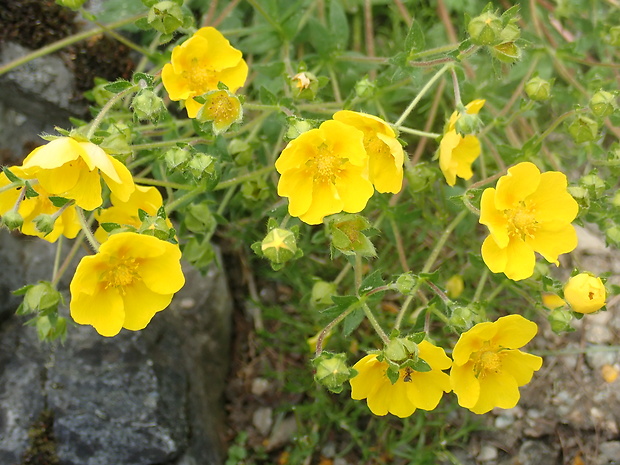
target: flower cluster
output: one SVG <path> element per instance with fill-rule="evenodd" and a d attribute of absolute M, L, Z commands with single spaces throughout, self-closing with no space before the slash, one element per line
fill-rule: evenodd
<path fill-rule="evenodd" d="M 534 163 L 522 162 L 508 169 L 508 174 L 499 179 L 495 188 L 485 189 L 481 199 L 480 223 L 488 227 L 490 234 L 483 242 L 481 252 L 484 261 L 493 273 L 503 273 L 512 280 L 521 280 L 532 276 L 535 264 L 535 252 L 539 253 L 548 261 L 558 265 L 558 255 L 572 251 L 577 245 L 577 234 L 571 223 L 578 214 L 578 204 L 567 191 L 567 179 L 563 173 L 553 171 L 541 173 Z"/>
<path fill-rule="evenodd" d="M 40 237 L 54 243 L 61 235 L 74 239 L 83 228 L 88 236 L 91 232 L 83 218 L 83 210 L 94 210 L 102 207 L 105 195 L 103 185 L 107 186 L 112 204 L 110 208 L 98 210 L 95 215 L 100 224 L 113 223 L 136 230 L 141 224 L 139 209 L 154 216 L 162 206 L 163 200 L 156 188 L 136 186 L 130 172 L 126 166 L 94 143 L 67 136 L 57 138 L 31 152 L 20 166 L 12 166 L 0 175 L 0 212 L 5 223 L 12 218 L 14 227 L 20 229 L 22 233 Z M 169 304 L 173 294 L 183 286 L 184 280 L 180 265 L 181 252 L 178 246 L 150 235 L 144 235 L 133 232 L 123 232 L 110 236 L 100 227 L 94 235 L 103 243 L 95 255 L 85 257 L 80 261 L 71 284 L 71 315 L 77 323 L 92 325 L 103 336 L 113 336 L 123 328 L 135 330 L 144 328 L 155 314 Z"/>
<path fill-rule="evenodd" d="M 364 208 L 374 191 L 397 193 L 402 188 L 404 153 L 393 129 L 383 120 L 371 115 L 350 111 L 340 111 L 316 128 L 303 133 L 289 143 L 275 163 L 276 169 L 281 175 L 278 185 L 278 195 L 289 198 L 289 213 L 309 224 L 320 224 L 325 216 L 341 212 L 358 213 Z"/>
<path fill-rule="evenodd" d="M 453 391 L 457 396 L 459 405 L 479 414 L 486 413 L 495 407 L 510 408 L 515 406 L 520 397 L 519 388 L 530 381 L 534 372 L 542 367 L 542 358 L 518 350 L 533 338 L 537 331 L 537 325 L 519 315 L 510 315 L 493 322 L 479 323 L 461 335 L 453 350 L 453 361 L 446 356 L 443 349 L 423 340 L 418 346 L 418 355 L 429 367 L 429 371 L 417 371 L 410 368 L 401 369 L 394 383 L 388 376 L 388 362 L 379 360 L 375 353 L 364 357 L 352 367 L 358 372 L 350 381 L 352 399 L 367 399 L 368 408 L 376 415 L 391 413 L 400 417 L 410 416 L 416 409 L 431 410 L 437 406 L 444 392 Z M 449 375 L 442 370 L 450 369 Z"/>
<path fill-rule="evenodd" d="M 200 29 L 189 39 L 179 46 L 175 47 L 172 52 L 171 62 L 166 64 L 162 70 L 162 81 L 171 99 L 177 101 L 183 101 L 189 117 L 196 118 L 203 105 L 194 98 L 219 90 L 222 83 L 228 91 L 233 94 L 244 85 L 248 74 L 248 66 L 242 57 L 242 53 L 230 45 L 229 41 L 218 31 L 212 27 L 205 27 Z M 235 103 L 231 103 L 218 93 L 216 97 L 208 98 L 207 112 L 208 116 L 216 119 L 219 114 L 223 113 L 222 119 L 231 119 L 229 112 L 238 107 Z"/>

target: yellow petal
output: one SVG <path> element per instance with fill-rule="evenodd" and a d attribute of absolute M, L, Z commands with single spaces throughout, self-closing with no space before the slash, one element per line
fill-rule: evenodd
<path fill-rule="evenodd" d="M 498 210 L 507 210 L 513 208 L 538 189 L 540 182 L 540 171 L 533 163 L 527 162 L 522 162 L 508 169 L 508 174 L 499 179 L 496 186 L 495 205 Z"/>
<path fill-rule="evenodd" d="M 160 241 L 166 245 L 165 252 L 160 256 L 144 260 L 138 272 L 147 287 L 154 292 L 162 294 L 172 294 L 180 290 L 186 282 L 180 264 L 181 254 L 178 247 L 168 242 Z"/>
<path fill-rule="evenodd" d="M 196 118 L 197 115 L 199 111 L 202 106 L 203 105 L 192 98 L 188 98 L 188 99 L 184 101 L 185 107 L 189 118 Z M 205 92 L 209 90 L 210 89 L 205 89 Z"/>
<path fill-rule="evenodd" d="M 368 156 L 364 147 L 364 133 L 356 128 L 338 121 L 328 120 L 321 124 L 319 129 L 323 132 L 325 140 L 330 144 L 332 153 L 346 160 L 350 163 L 357 166 L 367 166 L 368 160 Z"/>
<path fill-rule="evenodd" d="M 341 212 L 343 208 L 343 202 L 339 195 L 335 186 L 330 182 L 313 182 L 312 201 L 307 211 L 298 217 L 309 225 L 320 224 L 325 216 L 332 214 Z M 292 214 L 289 205 L 289 212 Z"/>
<path fill-rule="evenodd" d="M 522 347 L 526 344 L 536 335 L 538 328 L 535 323 L 517 314 L 505 316 L 500 318 L 493 323 L 496 327 L 497 331 L 492 340 L 492 344 L 506 348 L 515 349 Z"/>
<path fill-rule="evenodd" d="M 458 163 L 452 157 L 453 150 L 457 147 L 460 142 L 462 137 L 453 130 L 451 130 L 444 135 L 440 143 L 439 150 L 439 166 L 449 186 L 454 186 L 456 182 L 456 174 L 458 167 Z"/>
<path fill-rule="evenodd" d="M 217 73 L 217 77 L 218 81 L 224 83 L 228 88 L 231 93 L 237 92 L 239 88 L 244 86 L 248 73 L 248 68 L 247 64 L 244 60 L 240 60 L 237 65 L 229 68 L 223 69 Z M 215 87 L 217 88 L 217 82 Z"/>
<path fill-rule="evenodd" d="M 507 247 L 502 248 L 498 246 L 493 236 L 489 235 L 484 241 L 481 248 L 481 252 L 483 260 L 492 273 L 500 273 L 504 271 L 508 262 L 508 254 Z"/>
<path fill-rule="evenodd" d="M 484 190 L 481 198 L 480 211 L 480 216 L 479 223 L 487 226 L 496 244 L 500 249 L 506 247 L 509 242 L 508 229 L 509 225 L 504 214 L 495 207 L 495 198 L 496 190 L 493 188 L 488 188 Z"/>
<path fill-rule="evenodd" d="M 377 137 L 388 146 L 390 155 L 380 156 L 371 156 L 369 161 L 370 165 L 370 180 L 374 185 L 377 191 L 383 193 L 398 193 L 402 188 L 403 174 L 404 152 L 401 144 L 395 138 L 386 136 L 378 132 Z"/>
<path fill-rule="evenodd" d="M 29 171 L 34 167 L 45 169 L 50 169 L 57 168 L 63 165 L 79 158 L 83 152 L 78 142 L 69 137 L 61 137 L 47 143 L 46 145 L 34 149 L 24 160 L 22 166 L 24 170 Z"/>
<path fill-rule="evenodd" d="M 425 340 L 424 340 L 418 344 L 418 353 L 419 357 L 428 363 L 434 370 L 445 370 L 450 368 L 452 364 L 451 358 L 447 357 L 443 348 L 436 346 Z"/>
<path fill-rule="evenodd" d="M 82 149 L 81 157 L 88 166 L 89 172 L 99 168 L 101 173 L 105 175 L 116 183 L 122 182 L 121 181 L 116 172 L 115 167 L 112 162 L 114 159 L 98 146 L 89 142 L 81 142 L 79 144 Z"/>
<path fill-rule="evenodd" d="M 83 173 L 88 173 L 88 169 L 84 162 L 80 160 L 75 162 L 71 162 L 53 169 L 44 169 L 37 172 L 36 176 L 40 184 L 44 190 L 53 195 L 58 195 L 66 193 L 75 187 Z"/>
<path fill-rule="evenodd" d="M 507 262 L 504 272 L 507 277 L 515 281 L 529 278 L 533 273 L 535 265 L 535 254 L 531 247 L 525 242 L 519 238 L 514 236 L 510 238 L 508 246 L 506 247 L 507 255 Z"/>
<path fill-rule="evenodd" d="M 465 106 L 468 114 L 478 114 L 484 105 L 486 101 L 485 99 L 476 99 L 470 102 Z"/>
<path fill-rule="evenodd" d="M 122 327 L 125 316 L 123 301 L 117 290 L 112 287 L 106 290 L 102 290 L 91 296 L 83 293 L 72 294 L 70 305 L 70 313 L 75 322 L 79 324 L 92 325 L 101 336 L 112 337 L 119 333 Z"/>
<path fill-rule="evenodd" d="M 182 75 L 175 73 L 174 67 L 171 63 L 167 63 L 163 68 L 161 74 L 164 86 L 169 95 L 170 99 L 175 101 L 184 100 L 188 98 L 193 94 L 188 80 L 182 77 Z"/>
<path fill-rule="evenodd" d="M 453 350 L 452 354 L 455 365 L 464 365 L 469 361 L 471 354 L 480 350 L 486 341 L 490 341 L 494 337 L 497 332 L 497 326 L 490 322 L 483 322 L 476 325 L 467 331 L 462 333 Z"/>
<path fill-rule="evenodd" d="M 194 55 L 202 54 L 206 56 L 214 69 L 219 70 L 236 66 L 242 59 L 242 52 L 232 47 L 229 41 L 216 29 L 212 27 L 203 27 L 196 32 L 194 37 L 200 37 L 206 39 L 207 43 L 206 49 L 201 43 L 199 48 Z M 235 90 L 230 91 L 235 92 Z"/>
<path fill-rule="evenodd" d="M 502 359 L 502 370 L 512 375 L 519 386 L 522 386 L 530 382 L 534 372 L 539 370 L 542 366 L 543 360 L 541 357 L 519 351 L 520 350 L 511 350 L 505 352 Z"/>
<path fill-rule="evenodd" d="M 307 212 L 311 205 L 314 187 L 313 179 L 306 169 L 293 169 L 289 170 L 282 175 L 278 183 L 278 195 L 285 197 L 289 197 L 289 213 L 293 216 L 299 217 Z"/>
<path fill-rule="evenodd" d="M 436 408 L 444 393 L 451 391 L 450 377 L 445 373 L 437 370 L 433 370 L 428 372 L 416 372 L 411 375 L 411 382 L 405 382 L 400 379 L 397 384 L 402 382 L 406 389 L 407 395 L 412 404 L 417 408 L 425 410 L 432 410 Z"/>
<path fill-rule="evenodd" d="M 554 171 L 542 173 L 540 177 L 540 184 L 537 190 L 532 194 L 528 200 L 535 206 L 536 213 L 536 217 L 539 222 L 549 222 L 558 221 L 568 223 L 572 222 L 578 214 L 579 207 L 577 203 L 574 199 L 567 191 L 567 177 L 562 173 Z"/>
<path fill-rule="evenodd" d="M 103 201 L 101 194 L 102 192 L 100 177 L 97 171 L 92 171 L 80 170 L 80 177 L 74 187 L 64 192 L 65 193 L 60 192 L 57 194 L 70 199 L 74 199 L 78 206 L 86 210 L 90 211 L 102 205 Z"/>
<path fill-rule="evenodd" d="M 136 188 L 131 174 L 127 167 L 121 162 L 110 155 L 109 159 L 113 167 L 115 177 L 113 178 L 102 172 L 104 180 L 116 198 L 123 202 L 127 201 Z"/>
<path fill-rule="evenodd" d="M 457 395 L 459 405 L 465 408 L 471 409 L 479 400 L 481 393 L 481 386 L 479 380 L 475 377 L 473 369 L 473 362 L 469 362 L 461 366 L 453 365 L 450 372 L 450 380 L 453 392 Z"/>
<path fill-rule="evenodd" d="M 101 255 L 90 255 L 82 258 L 77 267 L 73 278 L 70 284 L 70 291 L 73 296 L 81 293 L 86 294 L 91 296 L 98 292 L 100 285 L 100 275 L 107 268 L 101 259 Z"/>
<path fill-rule="evenodd" d="M 454 149 L 452 153 L 452 158 L 456 163 L 457 166 L 456 171 L 456 175 L 461 178 L 466 180 L 470 179 L 473 175 L 471 168 L 472 163 L 477 159 L 481 152 L 481 147 L 478 137 L 471 135 L 466 135 Z"/>
<path fill-rule="evenodd" d="M 571 225 L 566 226 L 561 230 L 547 230 L 544 228 L 545 224 L 542 224 L 533 237 L 526 237 L 526 241 L 527 245 L 540 254 L 549 262 L 559 266 L 558 255 L 570 252 L 577 247 L 578 240 L 575 228 Z"/>
<path fill-rule="evenodd" d="M 125 288 L 123 298 L 125 309 L 125 317 L 123 327 L 129 330 L 137 331 L 145 328 L 156 313 L 168 307 L 174 294 L 156 293 L 147 288 L 141 281 L 135 281 L 132 285 Z"/>
<path fill-rule="evenodd" d="M 369 354 L 358 361 L 353 367 L 357 372 L 357 375 L 350 379 L 351 391 L 351 395 L 352 399 L 359 400 L 364 399 L 372 395 L 384 381 L 386 377 L 385 371 L 387 367 L 385 363 L 379 362 L 375 354 Z"/>
<path fill-rule="evenodd" d="M 342 200 L 342 205 L 341 209 L 350 213 L 357 213 L 364 209 L 368 201 L 374 192 L 374 188 L 369 180 L 363 176 L 361 168 L 350 166 L 350 168 L 343 170 L 340 175 L 336 180 L 335 187 L 338 193 L 338 197 Z"/>
<path fill-rule="evenodd" d="M 477 403 L 472 407 L 467 407 L 473 412 L 479 414 L 486 413 L 496 407 L 507 409 L 515 407 L 518 402 L 520 395 L 517 384 L 514 377 L 510 373 L 502 372 L 496 373 L 487 373 L 485 377 L 480 380 L 480 394 Z"/>
<path fill-rule="evenodd" d="M 401 418 L 405 418 L 411 416 L 416 409 L 416 407 L 409 397 L 408 392 L 409 386 L 412 382 L 403 382 L 402 377 L 392 386 L 389 381 L 381 386 L 374 395 L 387 400 L 388 412 Z M 370 399 L 369 397 L 368 404 L 370 408 Z M 370 410 L 374 413 L 373 409 Z"/>

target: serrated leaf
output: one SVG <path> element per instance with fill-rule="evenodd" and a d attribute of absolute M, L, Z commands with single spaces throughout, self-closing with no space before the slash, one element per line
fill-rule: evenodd
<path fill-rule="evenodd" d="M 351 306 L 359 302 L 359 298 L 356 296 L 347 295 L 349 296 L 330 296 L 335 305 L 341 312 L 347 309 Z"/>
<path fill-rule="evenodd" d="M 408 56 L 416 52 L 423 50 L 425 46 L 425 40 L 424 33 L 419 22 L 414 20 L 411 25 L 404 42 L 404 49 L 408 54 Z"/>
<path fill-rule="evenodd" d="M 139 81 L 143 81 L 147 84 L 147 88 L 152 86 L 154 81 L 154 77 L 152 75 L 145 73 L 140 72 L 136 72 L 133 76 L 132 80 L 135 84 L 139 84 L 141 82 Z"/>
<path fill-rule="evenodd" d="M 418 359 L 413 365 L 413 369 L 418 372 L 427 372 L 431 371 L 431 368 L 429 364 L 425 361 L 421 359 Z"/>
<path fill-rule="evenodd" d="M 117 94 L 133 86 L 133 84 L 125 80 L 119 80 L 112 83 L 108 84 L 104 86 L 104 89 L 110 92 Z"/>
<path fill-rule="evenodd" d="M 353 310 L 344 320 L 343 325 L 343 336 L 348 337 L 361 323 L 365 317 L 364 311 L 360 308 Z"/>
<path fill-rule="evenodd" d="M 381 286 L 385 286 L 385 281 L 382 279 L 380 270 L 376 270 L 364 278 L 360 286 L 359 291 L 360 295 L 363 295 Z"/>
<path fill-rule="evenodd" d="M 48 197 L 51 202 L 55 207 L 60 208 L 62 207 L 70 201 L 71 200 L 66 198 L 55 196 L 52 196 Z"/>
<path fill-rule="evenodd" d="M 277 103 L 277 97 L 269 90 L 264 86 L 261 86 L 259 90 L 259 99 L 262 104 L 271 105 L 276 105 Z"/>
<path fill-rule="evenodd" d="M 28 199 L 36 197 L 40 196 L 39 195 L 32 187 L 28 181 L 25 182 L 25 186 L 26 192 L 25 197 Z"/>
<path fill-rule="evenodd" d="M 329 12 L 329 27 L 334 43 L 338 49 L 342 50 L 347 47 L 349 36 L 349 24 L 344 10 L 339 0 L 331 0 Z"/>

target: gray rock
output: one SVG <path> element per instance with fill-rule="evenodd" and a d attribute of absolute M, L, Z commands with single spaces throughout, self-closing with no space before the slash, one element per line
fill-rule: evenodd
<path fill-rule="evenodd" d="M 543 441 L 525 441 L 521 446 L 519 450 L 518 457 L 519 463 L 523 465 L 530 465 L 553 464 L 557 462 L 558 456 L 558 451 L 553 449 Z"/>
<path fill-rule="evenodd" d="M 611 441 L 600 444 L 599 449 L 599 455 L 596 462 L 596 465 L 616 465 L 620 464 L 620 441 Z"/>

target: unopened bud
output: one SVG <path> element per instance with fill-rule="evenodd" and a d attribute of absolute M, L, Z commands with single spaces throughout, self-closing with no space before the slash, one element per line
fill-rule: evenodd
<path fill-rule="evenodd" d="M 538 76 L 535 76 L 528 81 L 525 85 L 525 91 L 528 96 L 531 100 L 538 101 L 544 101 L 550 98 L 551 94 L 551 82 L 547 80 L 543 79 Z"/>
<path fill-rule="evenodd" d="M 587 189 L 591 196 L 589 197 L 600 198 L 606 189 L 606 186 L 604 180 L 596 174 L 592 173 L 583 176 L 579 182 L 580 185 Z"/>
<path fill-rule="evenodd" d="M 483 126 L 482 120 L 480 118 L 477 114 L 468 113 L 466 109 L 463 107 L 462 111 L 460 111 L 458 118 L 455 123 L 454 127 L 457 133 L 463 136 L 480 132 Z"/>
<path fill-rule="evenodd" d="M 564 289 L 564 297 L 573 311 L 586 314 L 592 313 L 600 309 L 605 305 L 606 297 L 606 289 L 601 279 L 595 276 L 590 273 L 584 272 L 570 278 L 567 283 Z"/>
<path fill-rule="evenodd" d="M 183 23 L 184 19 L 183 11 L 179 5 L 173 1 L 162 1 L 152 6 L 147 15 L 147 21 L 152 28 L 163 34 L 170 34 L 177 30 Z"/>
<path fill-rule="evenodd" d="M 311 297 L 310 301 L 313 306 L 324 306 L 333 304 L 331 297 L 337 294 L 336 285 L 332 282 L 318 281 L 314 283 L 311 293 Z"/>
<path fill-rule="evenodd" d="M 425 190 L 434 183 L 437 177 L 437 170 L 430 167 L 427 162 L 418 162 L 412 167 L 407 166 L 405 173 L 407 181 L 407 188 L 413 194 L 421 192 Z"/>
<path fill-rule="evenodd" d="M 504 63 L 513 64 L 521 59 L 522 55 L 522 52 L 519 46 L 514 42 L 505 42 L 503 43 L 489 47 L 492 56 L 496 59 Z"/>
<path fill-rule="evenodd" d="M 502 21 L 495 13 L 488 11 L 472 19 L 467 26 L 468 32 L 474 45 L 491 45 L 498 42 L 501 32 L 503 29 Z"/>
<path fill-rule="evenodd" d="M 558 334 L 566 332 L 574 331 L 570 324 L 573 317 L 569 311 L 561 308 L 557 308 L 549 312 L 548 318 L 551 328 L 554 333 Z"/>
<path fill-rule="evenodd" d="M 520 36 L 521 32 L 519 28 L 515 22 L 511 22 L 505 26 L 502 30 L 500 34 L 500 40 L 502 43 L 509 42 L 513 42 L 517 40 Z"/>
<path fill-rule="evenodd" d="M 35 227 L 38 231 L 47 235 L 53 231 L 55 222 L 56 219 L 51 215 L 47 214 L 41 214 L 34 218 L 33 222 L 35 223 Z"/>
<path fill-rule="evenodd" d="M 163 101 L 152 89 L 141 89 L 134 97 L 131 105 L 135 115 L 139 120 L 146 121 L 146 120 L 153 121 L 157 121 L 165 109 Z"/>
<path fill-rule="evenodd" d="M 335 393 L 340 393 L 343 388 L 343 384 L 351 378 L 353 374 L 347 363 L 345 353 L 336 353 L 322 352 L 319 356 L 312 361 L 312 363 L 316 370 L 314 378 L 316 382 L 324 386 L 331 391 Z"/>
<path fill-rule="evenodd" d="M 390 340 L 383 352 L 386 358 L 390 361 L 398 365 L 399 365 L 409 360 L 417 361 L 418 357 L 418 349 L 417 344 L 408 338 L 398 338 Z"/>
<path fill-rule="evenodd" d="M 606 117 L 610 115 L 614 112 L 616 105 L 616 97 L 613 93 L 602 90 L 600 90 L 594 94 L 589 102 L 589 106 L 595 116 L 602 118 Z"/>
<path fill-rule="evenodd" d="M 577 143 L 589 142 L 596 140 L 598 136 L 598 123 L 592 119 L 582 115 L 580 115 L 568 126 L 568 130 L 573 139 Z"/>
<path fill-rule="evenodd" d="M 23 224 L 23 218 L 17 211 L 13 210 L 8 210 L 2 217 L 2 224 L 10 230 L 20 229 Z"/>
<path fill-rule="evenodd" d="M 376 89 L 374 82 L 370 81 L 367 77 L 355 83 L 355 90 L 356 94 L 359 98 L 368 99 L 373 97 L 375 93 Z"/>
<path fill-rule="evenodd" d="M 181 165 L 187 162 L 191 157 L 190 153 L 182 148 L 178 147 L 173 147 L 165 152 L 164 157 L 168 169 L 173 170 L 177 168 Z"/>
<path fill-rule="evenodd" d="M 409 272 L 408 273 L 404 273 L 400 275 L 397 279 L 395 283 L 396 288 L 401 294 L 406 295 L 410 294 L 415 287 L 418 282 L 417 278 L 413 274 Z"/>
<path fill-rule="evenodd" d="M 264 256 L 274 263 L 281 264 L 286 262 L 294 257 L 297 251 L 297 246 L 294 234 L 289 230 L 278 228 L 273 228 L 261 242 L 261 250 Z"/>
<path fill-rule="evenodd" d="M 305 71 L 297 74 L 291 78 L 291 84 L 293 92 L 293 96 L 296 98 L 300 98 L 310 100 L 314 100 L 319 89 L 319 82 L 316 76 L 312 73 Z"/>
<path fill-rule="evenodd" d="M 200 153 L 197 153 L 192 156 L 187 165 L 190 172 L 196 179 L 211 178 L 217 177 L 216 160 L 213 156 Z"/>

